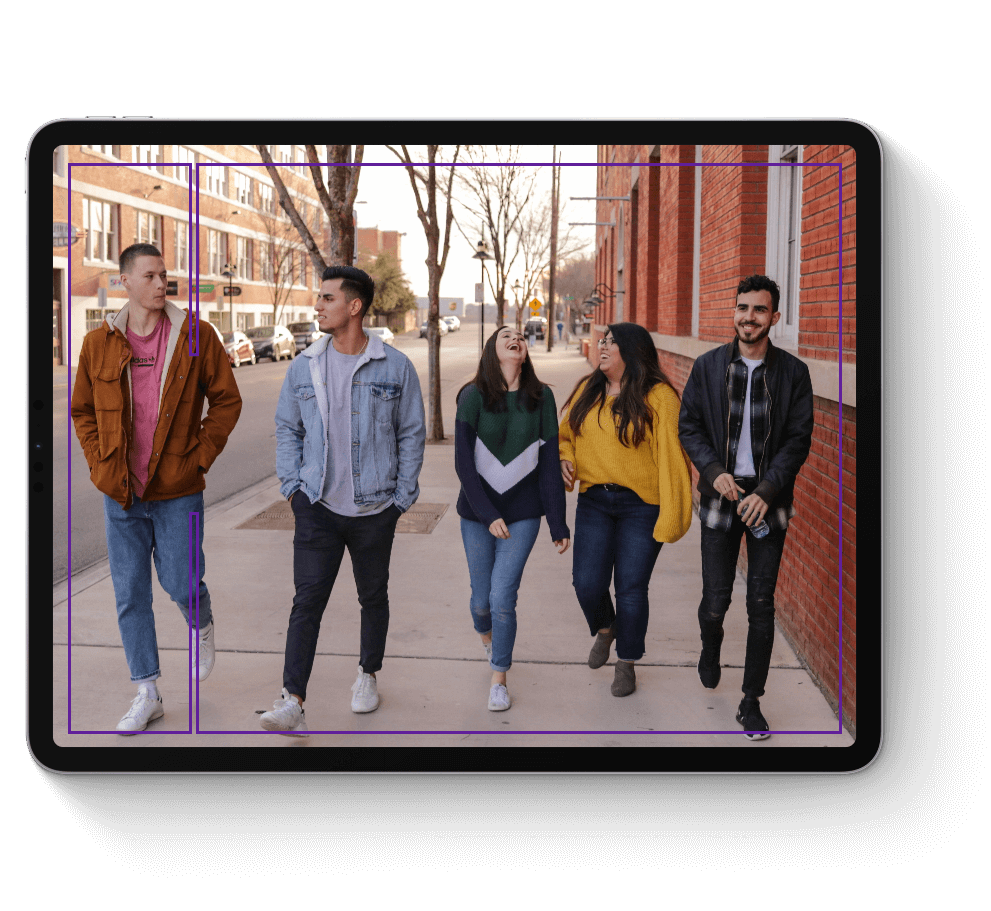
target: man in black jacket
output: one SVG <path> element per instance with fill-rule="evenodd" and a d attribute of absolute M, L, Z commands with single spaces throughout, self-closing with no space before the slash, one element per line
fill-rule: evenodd
<path fill-rule="evenodd" d="M 736 718 L 750 740 L 766 739 L 769 729 L 759 707 L 769 669 L 774 633 L 774 592 L 789 519 L 793 514 L 794 481 L 809 453 L 814 423 L 812 385 L 806 364 L 771 344 L 767 334 L 778 319 L 779 288 L 767 276 L 753 275 L 739 282 L 734 317 L 736 339 L 697 358 L 683 392 L 678 437 L 699 473 L 703 595 L 698 611 L 702 648 L 697 671 L 704 686 L 715 689 L 720 679 L 720 649 L 723 638 L 723 620 L 730 603 L 741 539 L 746 531 L 748 563 L 747 590 L 748 634 L 741 703 Z"/>

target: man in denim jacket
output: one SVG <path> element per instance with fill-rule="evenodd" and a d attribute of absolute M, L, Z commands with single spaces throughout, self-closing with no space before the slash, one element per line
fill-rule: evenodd
<path fill-rule="evenodd" d="M 425 440 L 424 408 L 418 377 L 409 359 L 373 335 L 366 335 L 361 324 L 374 296 L 374 282 L 364 271 L 347 265 L 326 268 L 315 310 L 321 331 L 328 333 L 304 351 L 288 369 L 276 411 L 276 470 L 295 517 L 294 558 L 295 595 L 287 632 L 282 696 L 260 719 L 263 729 L 298 735 L 307 732 L 303 706 L 322 619 L 346 548 L 350 552 L 361 611 L 360 664 L 350 707 L 356 713 L 375 711 L 379 703 L 375 673 L 382 667 L 389 621 L 388 582 L 391 551 L 398 518 L 416 501 Z"/>

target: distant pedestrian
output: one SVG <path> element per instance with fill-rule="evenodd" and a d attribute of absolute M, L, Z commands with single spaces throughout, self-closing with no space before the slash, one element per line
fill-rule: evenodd
<path fill-rule="evenodd" d="M 559 340 L 563 339 L 564 322 L 560 320 L 557 324 L 558 336 Z"/>
<path fill-rule="evenodd" d="M 679 423 L 680 438 L 699 474 L 703 595 L 698 610 L 702 648 L 697 670 L 703 686 L 715 689 L 721 677 L 720 658 L 724 617 L 729 607 L 736 573 L 741 537 L 746 536 L 748 634 L 742 687 L 744 696 L 736 716 L 748 739 L 757 740 L 771 736 L 759 705 L 768 676 L 774 636 L 774 592 L 792 506 L 795 478 L 809 454 L 814 423 L 812 387 L 808 368 L 801 360 L 773 346 L 767 335 L 780 318 L 778 285 L 765 275 L 753 275 L 739 282 L 735 300 L 733 341 L 697 357 L 684 390 Z"/>
<path fill-rule="evenodd" d="M 534 348 L 536 343 L 537 331 L 536 325 L 534 321 L 530 321 L 527 325 L 527 344 L 529 348 Z"/>
<path fill-rule="evenodd" d="M 546 515 L 552 541 L 562 555 L 570 545 L 570 533 L 565 520 L 565 496 L 557 458 L 558 423 L 554 398 L 550 388 L 537 379 L 521 332 L 503 325 L 487 341 L 474 379 L 459 391 L 455 443 L 455 467 L 462 486 L 457 505 L 471 582 L 470 608 L 474 627 L 481 637 L 492 669 L 488 705 L 490 711 L 503 711 L 510 707 L 506 676 L 511 664 L 517 628 L 516 610 L 518 591 L 526 561 L 538 535 L 541 515 Z"/>
<path fill-rule="evenodd" d="M 619 698 L 636 690 L 634 664 L 644 656 L 649 612 L 648 585 L 663 542 L 677 542 L 689 528 L 692 510 L 689 465 L 677 437 L 678 396 L 658 364 L 656 349 L 648 331 L 635 323 L 612 324 L 599 342 L 599 365 L 593 373 L 579 382 L 566 403 L 560 430 L 561 473 L 569 492 L 580 481 L 575 527 L 573 582 L 580 605 L 595 641 L 588 657 L 589 668 L 598 668 L 607 662 L 612 641 L 616 641 L 617 658 L 611 692 Z M 611 580 L 615 590 L 615 606 L 609 590 Z"/>
<path fill-rule="evenodd" d="M 132 681 L 139 684 L 137 695 L 115 729 L 122 734 L 134 734 L 165 713 L 156 681 L 161 677 L 152 599 L 152 561 L 163 589 L 179 607 L 187 625 L 199 629 L 192 673 L 204 682 L 215 663 L 214 626 L 210 594 L 204 581 L 203 526 L 205 475 L 223 449 L 240 415 L 242 403 L 224 346 L 210 324 L 192 324 L 190 315 L 167 300 L 167 271 L 160 251 L 151 244 L 134 244 L 120 254 L 121 283 L 129 298 L 122 309 L 84 337 L 72 395 L 71 416 L 95 486 L 104 494 L 105 530 L 120 634 Z M 190 600 L 190 513 L 199 514 L 197 552 L 198 596 Z M 190 335 L 194 340 L 195 355 L 190 354 Z"/>
<path fill-rule="evenodd" d="M 305 737 L 307 729 L 303 708 L 316 651 L 320 625 L 346 549 L 350 554 L 360 608 L 360 664 L 352 691 L 351 710 L 356 713 L 373 712 L 379 705 L 376 674 L 382 667 L 389 623 L 389 566 L 397 522 L 418 498 L 425 439 L 424 407 L 417 375 L 408 357 L 362 329 L 362 320 L 372 302 L 375 284 L 366 272 L 348 265 L 325 268 L 315 310 L 320 330 L 326 334 L 304 350 L 288 369 L 276 411 L 276 470 L 295 517 L 293 552 L 295 591 L 286 637 L 282 695 L 259 720 L 264 729 Z"/>

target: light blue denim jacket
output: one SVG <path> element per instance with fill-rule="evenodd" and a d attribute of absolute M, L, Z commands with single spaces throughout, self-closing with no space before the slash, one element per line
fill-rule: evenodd
<path fill-rule="evenodd" d="M 425 438 L 424 407 L 418 377 L 408 357 L 383 343 L 378 336 L 369 336 L 368 345 L 352 374 L 351 413 L 350 426 L 324 426 L 328 405 L 324 360 L 332 337 L 328 333 L 306 349 L 289 365 L 276 409 L 276 470 L 281 483 L 281 492 L 287 499 L 300 488 L 313 504 L 320 499 L 325 482 L 329 433 L 350 433 L 355 504 L 360 506 L 379 503 L 391 496 L 397 507 L 404 513 L 419 497 L 418 477 L 423 461 Z"/>

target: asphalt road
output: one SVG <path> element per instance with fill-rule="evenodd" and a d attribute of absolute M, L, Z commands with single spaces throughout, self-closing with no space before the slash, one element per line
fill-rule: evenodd
<path fill-rule="evenodd" d="M 71 572 L 77 573 L 107 558 L 103 516 L 103 496 L 90 484 L 88 468 L 68 417 L 69 385 L 53 385 L 53 585 L 65 580 L 70 563 L 68 526 L 71 478 Z M 219 502 L 275 473 L 274 412 L 288 362 L 274 363 L 266 359 L 234 370 L 243 403 L 240 419 L 225 449 L 209 472 L 205 494 L 206 506 Z M 478 326 L 464 322 L 461 330 L 441 338 L 442 412 L 446 436 L 453 436 L 455 392 L 477 368 L 479 339 Z M 425 394 L 427 387 L 427 341 L 416 337 L 397 336 L 394 346 L 411 358 Z"/>

